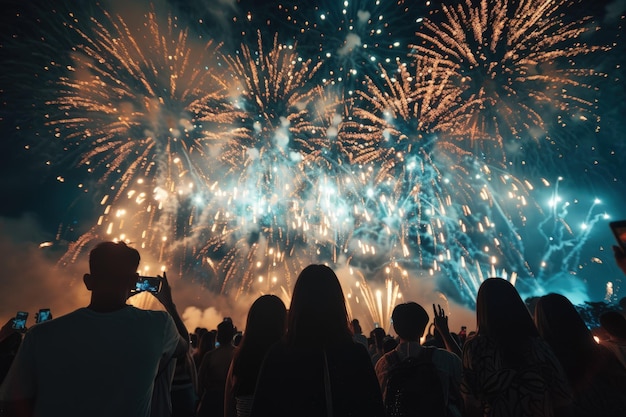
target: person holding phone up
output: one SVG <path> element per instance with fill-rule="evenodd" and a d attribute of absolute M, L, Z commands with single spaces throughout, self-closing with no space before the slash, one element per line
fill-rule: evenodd
<path fill-rule="evenodd" d="M 138 251 L 121 242 L 104 242 L 97 245 L 89 254 L 89 272 L 83 279 L 87 289 L 91 292 L 91 300 L 88 306 L 33 327 L 26 334 L 10 370 L 0 389 L 0 405 L 6 416 L 111 416 L 146 417 L 150 415 L 154 382 L 158 373 L 173 357 L 185 354 L 188 350 L 188 337 L 173 302 L 165 275 L 162 289 L 156 296 L 168 312 L 142 310 L 127 304 L 127 299 L 136 286 L 140 256 Z"/>

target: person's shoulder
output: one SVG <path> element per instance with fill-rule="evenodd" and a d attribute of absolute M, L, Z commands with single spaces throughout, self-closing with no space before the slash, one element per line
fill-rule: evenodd
<path fill-rule="evenodd" d="M 117 312 L 116 321 L 121 321 L 128 326 L 143 329 L 143 331 L 154 335 L 161 334 L 168 339 L 177 339 L 179 335 L 172 317 L 165 311 L 140 309 L 133 306 L 128 306 Z"/>
<path fill-rule="evenodd" d="M 77 322 L 88 321 L 88 309 L 84 308 L 80 308 L 67 314 L 60 316 L 48 321 L 34 325 L 35 326 L 30 327 L 26 335 L 27 336 L 33 337 L 33 335 L 43 335 L 49 333 L 57 334 L 64 328 L 68 327 L 74 330 Z"/>
<path fill-rule="evenodd" d="M 129 306 L 123 309 L 123 314 L 140 320 L 152 321 L 161 323 L 167 321 L 172 320 L 170 315 L 166 311 L 156 310 L 146 310 L 137 308 L 133 306 Z"/>
<path fill-rule="evenodd" d="M 432 354 L 434 359 L 438 361 L 443 361 L 450 362 L 456 364 L 461 365 L 461 359 L 455 354 L 447 350 L 435 347 L 424 347 L 424 349 L 431 349 L 433 350 Z"/>
<path fill-rule="evenodd" d="M 433 356 L 436 356 L 450 358 L 457 358 L 459 357 L 455 354 L 443 348 L 433 346 L 431 347 L 423 347 L 423 349 L 427 349 L 431 351 Z"/>
<path fill-rule="evenodd" d="M 494 341 L 488 337 L 483 335 L 477 334 L 466 340 L 463 346 L 463 350 L 475 351 L 483 351 L 495 347 Z"/>
<path fill-rule="evenodd" d="M 375 370 L 378 372 L 387 368 L 392 365 L 400 362 L 400 357 L 398 353 L 397 347 L 389 352 L 383 354 L 378 360 L 375 365 Z"/>

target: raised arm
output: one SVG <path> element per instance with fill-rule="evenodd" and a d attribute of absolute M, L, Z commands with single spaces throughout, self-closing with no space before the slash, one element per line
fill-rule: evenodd
<path fill-rule="evenodd" d="M 448 318 L 440 305 L 435 306 L 433 303 L 434 317 L 434 323 L 435 327 L 443 338 L 447 350 L 455 354 L 460 358 L 462 358 L 462 350 L 456 342 L 452 337 L 449 330 L 448 322 Z"/>
<path fill-rule="evenodd" d="M 165 308 L 172 318 L 181 337 L 174 356 L 179 357 L 189 351 L 189 334 L 179 314 L 173 301 L 171 289 L 165 271 L 162 278 L 162 284 L 161 289 L 155 296 Z"/>

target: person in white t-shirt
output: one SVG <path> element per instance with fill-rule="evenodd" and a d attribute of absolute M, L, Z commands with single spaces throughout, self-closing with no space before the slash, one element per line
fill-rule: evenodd
<path fill-rule="evenodd" d="M 0 400 L 5 414 L 19 416 L 111 416 L 146 417 L 150 415 L 154 383 L 157 373 L 177 356 L 184 355 L 188 348 L 188 342 L 183 335 L 187 333 L 173 303 L 170 288 L 164 275 L 161 293 L 155 295 L 168 311 L 151 311 L 138 309 L 125 303 L 138 278 L 137 271 L 140 259 L 138 251 L 121 242 L 102 242 L 92 250 L 89 257 L 90 273 L 84 275 L 84 283 L 91 292 L 91 301 L 89 305 L 66 315 L 32 327 L 27 333 L 10 370 L 0 390 Z"/>

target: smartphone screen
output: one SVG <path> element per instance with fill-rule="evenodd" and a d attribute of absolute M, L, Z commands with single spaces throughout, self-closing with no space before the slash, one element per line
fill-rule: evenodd
<path fill-rule="evenodd" d="M 29 314 L 28 312 L 18 311 L 15 318 L 13 319 L 13 323 L 12 327 L 14 330 L 21 331 L 25 331 L 26 329 L 26 322 Z"/>
<path fill-rule="evenodd" d="M 611 222 L 610 226 L 617 241 L 624 252 L 626 252 L 626 220 L 621 220 L 623 221 L 619 221 Z"/>
<path fill-rule="evenodd" d="M 136 283 L 135 292 L 139 292 L 148 291 L 152 293 L 158 293 L 161 288 L 161 278 L 155 277 L 140 276 Z"/>
<path fill-rule="evenodd" d="M 51 319 L 51 313 L 50 309 L 46 308 L 47 309 L 40 309 L 36 316 L 36 323 L 41 323 L 45 321 L 47 321 Z"/>

